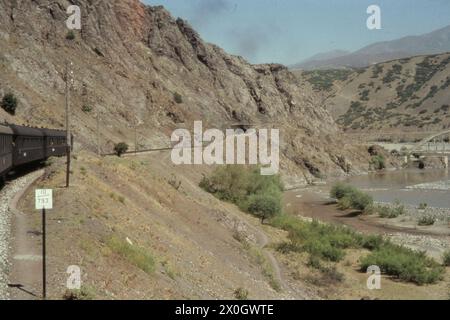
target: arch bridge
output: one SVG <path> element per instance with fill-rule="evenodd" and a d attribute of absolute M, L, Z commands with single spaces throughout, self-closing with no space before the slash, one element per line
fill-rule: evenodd
<path fill-rule="evenodd" d="M 450 154 L 450 129 L 449 129 L 430 136 L 413 145 L 409 151 L 410 155 L 412 153 L 446 153 Z"/>
<path fill-rule="evenodd" d="M 429 158 L 430 157 L 441 158 L 446 168 L 448 168 L 449 159 L 450 155 L 450 129 L 448 129 L 435 134 L 430 136 L 413 145 L 413 146 L 408 149 L 406 157 L 404 162 L 410 163 L 411 159 L 411 155 L 416 155 Z"/>

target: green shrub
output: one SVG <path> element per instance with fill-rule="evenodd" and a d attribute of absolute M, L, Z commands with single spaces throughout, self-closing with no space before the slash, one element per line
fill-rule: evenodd
<path fill-rule="evenodd" d="M 108 247 L 114 252 L 120 255 L 130 263 L 134 265 L 142 270 L 148 274 L 152 274 L 155 269 L 155 261 L 153 257 L 149 253 L 143 249 L 130 244 L 126 241 L 114 236 L 107 241 Z"/>
<path fill-rule="evenodd" d="M 436 220 L 434 217 L 428 216 L 421 216 L 423 217 L 419 218 L 418 223 L 419 226 L 430 226 L 435 224 Z"/>
<path fill-rule="evenodd" d="M 443 278 L 443 268 L 433 260 L 429 258 L 422 252 L 417 252 L 407 248 L 387 243 L 386 243 L 371 253 L 367 256 L 361 259 L 360 266 L 362 271 L 366 271 L 368 267 L 374 265 L 379 266 L 382 272 L 388 275 L 395 276 L 401 280 L 415 283 L 419 285 L 435 283 Z"/>
<path fill-rule="evenodd" d="M 1 107 L 8 113 L 12 115 L 15 115 L 16 109 L 18 105 L 18 101 L 14 94 L 10 93 L 7 93 L 3 98 L 1 102 Z"/>
<path fill-rule="evenodd" d="M 397 203 L 394 207 L 386 206 L 379 205 L 374 207 L 373 211 L 375 211 L 382 218 L 386 218 L 391 219 L 396 218 L 400 216 L 405 214 L 405 209 L 404 205 L 398 204 Z"/>
<path fill-rule="evenodd" d="M 379 235 L 370 235 L 366 236 L 362 236 L 360 242 L 360 243 L 363 248 L 373 251 L 371 250 L 379 249 L 382 245 L 384 242 L 383 237 Z"/>
<path fill-rule="evenodd" d="M 69 30 L 66 35 L 66 39 L 69 40 L 74 40 L 76 37 L 75 32 L 73 30 Z"/>
<path fill-rule="evenodd" d="M 386 168 L 385 160 L 384 156 L 380 155 L 376 155 L 371 158 L 370 163 L 371 168 L 375 170 L 382 170 Z"/>
<path fill-rule="evenodd" d="M 288 231 L 289 244 L 278 248 L 286 251 L 307 252 L 316 259 L 318 258 L 330 261 L 340 261 L 345 255 L 344 249 L 351 248 L 357 248 L 361 246 L 362 241 L 362 237 L 350 229 L 342 226 L 337 226 L 321 223 L 316 221 L 310 222 L 302 221 L 294 217 L 283 214 L 275 217 L 271 222 L 273 226 Z"/>
<path fill-rule="evenodd" d="M 425 210 L 428 206 L 428 204 L 426 203 L 420 203 L 418 207 L 419 210 Z"/>
<path fill-rule="evenodd" d="M 449 267 L 450 267 L 450 250 L 446 250 L 448 251 L 444 252 L 443 257 L 443 265 Z"/>
<path fill-rule="evenodd" d="M 248 290 L 241 288 L 239 288 L 234 291 L 234 295 L 237 300 L 248 300 L 248 296 L 249 294 Z"/>
<path fill-rule="evenodd" d="M 177 92 L 176 91 L 173 95 L 174 101 L 178 104 L 179 104 L 183 103 L 183 99 L 181 95 L 182 94 L 180 94 Z"/>
<path fill-rule="evenodd" d="M 348 196 L 346 196 L 338 200 L 338 208 L 341 210 L 348 210 L 348 209 L 352 208 L 352 201 L 350 197 Z"/>
<path fill-rule="evenodd" d="M 338 199 L 338 206 L 343 210 L 351 208 L 362 211 L 364 211 L 368 208 L 373 205 L 373 198 L 368 194 L 363 192 L 352 186 L 341 183 L 336 183 L 332 188 L 330 192 L 330 197 Z"/>
<path fill-rule="evenodd" d="M 268 176 L 262 176 L 258 167 L 251 167 L 240 165 L 219 166 L 209 177 L 204 176 L 200 183 L 200 187 L 222 200 L 231 202 L 237 205 L 243 210 L 256 215 L 262 219 L 262 221 L 280 212 L 281 210 L 281 202 L 283 186 L 282 187 L 281 179 L 278 175 Z"/>
<path fill-rule="evenodd" d="M 122 142 L 119 143 L 114 146 L 114 151 L 117 156 L 120 157 L 125 153 L 127 152 L 129 147 L 126 143 Z"/>
<path fill-rule="evenodd" d="M 315 255 L 310 255 L 308 260 L 307 265 L 309 267 L 317 270 L 321 270 L 323 268 L 322 263 L 320 259 L 320 258 Z"/>
<path fill-rule="evenodd" d="M 349 185 L 339 182 L 340 183 L 336 183 L 332 188 L 330 192 L 330 197 L 334 198 L 339 200 L 350 194 L 356 190 L 357 189 Z"/>
<path fill-rule="evenodd" d="M 336 262 L 342 260 L 345 254 L 345 249 L 354 248 L 364 248 L 372 251 L 370 254 L 360 260 L 361 271 L 365 272 L 369 266 L 376 265 L 380 267 L 383 273 L 398 277 L 400 280 L 414 282 L 418 284 L 434 283 L 442 279 L 443 269 L 438 263 L 421 253 L 396 245 L 384 240 L 380 235 L 364 235 L 346 227 L 326 224 L 315 221 L 309 222 L 284 214 L 277 216 L 271 220 L 273 226 L 288 231 L 289 243 L 279 246 L 278 250 L 285 253 L 290 251 L 301 252 L 308 252 L 310 255 L 307 266 L 323 271 L 324 269 L 320 259 Z"/>
<path fill-rule="evenodd" d="M 86 286 L 82 286 L 81 289 L 77 290 L 66 290 L 63 297 L 64 300 L 94 300 L 96 295 L 94 290 L 91 288 Z"/>
<path fill-rule="evenodd" d="M 92 112 L 93 109 L 92 106 L 88 105 L 84 105 L 82 106 L 82 110 L 84 113 L 88 113 Z"/>
<path fill-rule="evenodd" d="M 367 208 L 373 205 L 373 199 L 370 195 L 360 191 L 357 192 L 351 195 L 351 200 L 352 206 L 353 208 L 358 210 L 363 211 Z"/>

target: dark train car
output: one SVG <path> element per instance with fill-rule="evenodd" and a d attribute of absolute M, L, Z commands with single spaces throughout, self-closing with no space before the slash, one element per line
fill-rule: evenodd
<path fill-rule="evenodd" d="M 15 125 L 10 125 L 11 128 L 14 134 L 13 139 L 13 165 L 14 167 L 22 165 L 28 163 L 39 161 L 45 159 L 44 134 L 41 130 L 34 128 Z"/>
<path fill-rule="evenodd" d="M 62 156 L 66 155 L 67 150 L 66 131 L 61 130 L 47 129 L 40 129 L 44 133 L 45 159 L 53 156 L 59 157 L 57 156 Z"/>
<path fill-rule="evenodd" d="M 12 167 L 13 152 L 12 147 L 13 136 L 13 132 L 10 128 L 6 126 L 0 125 L 0 184 L 5 176 Z"/>

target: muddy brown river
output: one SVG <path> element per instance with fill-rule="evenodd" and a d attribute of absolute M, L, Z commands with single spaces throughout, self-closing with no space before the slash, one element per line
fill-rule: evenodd
<path fill-rule="evenodd" d="M 375 201 L 384 202 L 393 202 L 398 200 L 402 203 L 414 206 L 417 206 L 422 203 L 427 203 L 429 206 L 439 208 L 450 208 L 450 175 L 449 170 L 430 170 L 408 169 L 407 170 L 391 171 L 376 173 L 370 173 L 366 175 L 350 177 L 344 181 L 353 185 L 369 193 L 374 197 Z"/>

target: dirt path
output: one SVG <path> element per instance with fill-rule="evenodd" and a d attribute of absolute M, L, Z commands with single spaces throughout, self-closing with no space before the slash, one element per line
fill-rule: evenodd
<path fill-rule="evenodd" d="M 10 258 L 12 266 L 9 278 L 10 295 L 11 299 L 20 300 L 29 300 L 40 299 L 42 284 L 42 266 L 41 243 L 41 231 L 33 230 L 31 226 L 30 216 L 20 211 L 17 207 L 18 203 L 23 195 L 29 190 L 33 184 L 44 173 L 43 169 L 31 174 L 25 185 L 11 200 L 9 205 L 12 215 L 12 226 L 11 234 L 12 234 Z"/>

